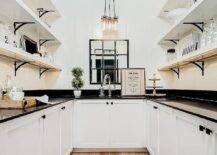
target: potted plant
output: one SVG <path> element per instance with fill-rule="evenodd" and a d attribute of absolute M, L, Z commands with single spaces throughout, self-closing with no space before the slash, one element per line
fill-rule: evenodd
<path fill-rule="evenodd" d="M 74 67 L 76 68 L 73 68 L 71 72 L 72 72 L 73 78 L 72 82 L 72 86 L 74 89 L 74 95 L 77 99 L 78 98 L 81 96 L 81 89 L 84 85 L 84 82 L 82 78 L 83 74 L 83 69 L 79 67 Z"/>

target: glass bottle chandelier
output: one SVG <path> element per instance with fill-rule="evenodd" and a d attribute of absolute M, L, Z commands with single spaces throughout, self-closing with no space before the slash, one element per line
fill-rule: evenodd
<path fill-rule="evenodd" d="M 117 28 L 119 20 L 118 16 L 116 15 L 116 11 L 115 0 L 105 0 L 105 3 L 104 14 L 101 18 L 102 31 L 104 36 L 106 35 L 117 34 L 118 32 L 118 28 Z"/>

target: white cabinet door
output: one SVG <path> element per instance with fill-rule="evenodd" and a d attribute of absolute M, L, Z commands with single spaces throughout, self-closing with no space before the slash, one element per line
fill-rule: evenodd
<path fill-rule="evenodd" d="M 61 132 L 61 155 L 68 155 L 66 154 L 70 153 L 71 147 L 71 143 L 72 133 L 71 135 L 72 127 L 72 103 L 71 101 L 67 103 L 62 105 L 61 108 L 60 116 Z"/>
<path fill-rule="evenodd" d="M 146 142 L 146 145 L 145 145 L 148 149 L 150 152 L 150 131 L 151 133 L 150 124 L 150 113 L 152 112 L 149 112 L 153 109 L 151 109 L 151 105 L 148 104 L 148 101 L 146 101 L 145 112 L 145 117 L 146 121 L 145 119 L 146 126 L 145 124 L 146 130 L 145 129 L 146 133 L 146 140 L 145 138 Z"/>
<path fill-rule="evenodd" d="M 1 125 L 4 126 L 2 133 L 3 134 L 5 139 L 1 143 L 5 143 L 4 148 L 6 150 L 2 150 L 0 154 L 3 155 L 42 155 L 41 148 L 42 141 L 41 137 L 42 133 L 42 124 L 41 113 L 36 113 L 11 121 Z"/>
<path fill-rule="evenodd" d="M 175 118 L 173 114 L 173 110 L 170 108 L 163 106 L 158 105 L 159 111 L 159 155 L 175 155 L 176 153 L 176 129 Z"/>
<path fill-rule="evenodd" d="M 158 126 L 159 115 L 158 110 L 158 106 L 154 103 L 150 101 L 149 100 L 148 107 L 149 111 L 150 109 L 149 122 L 149 126 L 150 130 L 149 135 L 150 133 L 149 138 L 149 150 L 151 153 L 151 155 L 158 155 L 158 142 L 159 144 L 158 139 L 159 138 L 158 131 L 159 127 Z"/>
<path fill-rule="evenodd" d="M 82 101 L 75 101 L 74 106 L 74 126 L 73 124 L 74 130 L 73 139 L 75 149 L 76 148 L 105 148 L 109 147 L 109 106 L 105 100 L 84 100 Z"/>
<path fill-rule="evenodd" d="M 206 155 L 217 155 L 217 132 L 213 131 L 212 132 L 211 134 L 206 134 L 206 132 L 204 133 L 206 137 L 205 143 L 206 145 Z"/>
<path fill-rule="evenodd" d="M 208 121 L 206 128 L 207 128 L 205 132 L 204 133 L 206 136 L 206 155 L 217 155 L 217 123 L 211 122 Z"/>
<path fill-rule="evenodd" d="M 0 150 L 0 155 L 5 155 L 3 154 L 7 155 L 6 153 L 7 151 L 7 147 L 6 149 L 7 145 L 6 143 L 7 141 L 7 137 L 6 133 L 7 133 L 4 128 L 4 124 L 1 124 L 0 127 L 0 148 L 1 152 Z"/>
<path fill-rule="evenodd" d="M 114 100 L 110 101 L 110 119 L 111 117 L 110 124 L 110 143 L 112 148 L 129 148 L 144 147 L 145 136 L 145 132 L 144 127 L 145 127 L 144 116 L 144 102 L 141 100 Z"/>
<path fill-rule="evenodd" d="M 60 153 L 60 107 L 56 106 L 57 107 L 50 108 L 45 111 L 45 114 L 46 118 L 44 118 L 44 131 L 43 136 L 44 142 L 43 140 L 44 154 L 42 155 L 59 155 Z"/>
<path fill-rule="evenodd" d="M 176 114 L 177 137 L 177 147 L 178 155 L 207 155 L 205 147 L 206 147 L 205 140 L 205 136 L 204 132 L 200 131 L 199 128 L 200 125 L 203 125 L 203 122 L 199 122 L 201 121 L 197 118 L 192 116 L 185 113 L 179 112 L 178 111 L 176 112 L 177 116 Z"/>

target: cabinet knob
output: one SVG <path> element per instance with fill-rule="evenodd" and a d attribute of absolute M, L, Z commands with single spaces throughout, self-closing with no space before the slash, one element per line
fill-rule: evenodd
<path fill-rule="evenodd" d="M 42 118 L 45 119 L 46 119 L 46 115 L 43 115 Z"/>
<path fill-rule="evenodd" d="M 114 105 L 113 101 L 112 103 L 111 101 L 111 105 Z"/>
<path fill-rule="evenodd" d="M 63 110 L 65 110 L 65 107 L 60 108 Z"/>
<path fill-rule="evenodd" d="M 203 132 L 205 129 L 205 127 L 201 125 L 199 127 L 199 131 Z"/>
<path fill-rule="evenodd" d="M 106 102 L 107 105 L 109 105 L 109 102 Z"/>
<path fill-rule="evenodd" d="M 154 109 L 158 109 L 158 107 L 157 106 L 153 106 Z"/>
<path fill-rule="evenodd" d="M 214 132 L 212 130 L 208 129 L 206 129 L 206 134 L 210 135 Z"/>

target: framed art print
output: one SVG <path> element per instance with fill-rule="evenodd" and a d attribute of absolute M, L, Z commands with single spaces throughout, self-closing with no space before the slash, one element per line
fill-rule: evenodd
<path fill-rule="evenodd" d="M 140 96 L 145 95 L 145 91 L 146 85 L 145 87 L 146 82 L 145 73 L 145 69 L 139 68 L 131 68 L 127 69 L 122 69 L 121 74 L 121 80 L 122 96 Z"/>

